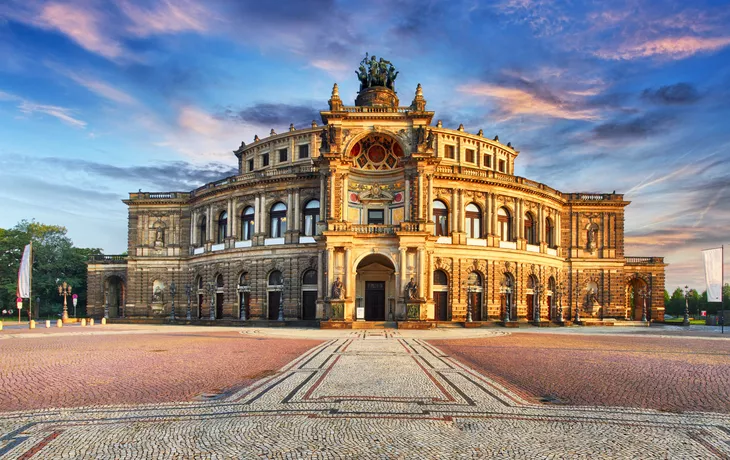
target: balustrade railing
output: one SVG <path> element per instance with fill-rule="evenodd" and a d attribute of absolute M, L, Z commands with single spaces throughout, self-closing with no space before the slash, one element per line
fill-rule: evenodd
<path fill-rule="evenodd" d="M 358 233 L 364 234 L 379 235 L 390 235 L 394 234 L 398 226 L 392 225 L 368 224 L 352 224 L 352 230 Z"/>
<path fill-rule="evenodd" d="M 663 264 L 663 257 L 625 257 L 626 263 L 628 265 L 644 265 Z"/>
<path fill-rule="evenodd" d="M 89 262 L 100 263 L 127 263 L 127 256 L 123 255 L 91 255 L 88 259 Z"/>

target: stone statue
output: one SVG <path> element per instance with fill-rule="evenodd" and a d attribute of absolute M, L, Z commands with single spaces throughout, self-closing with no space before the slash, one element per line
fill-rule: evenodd
<path fill-rule="evenodd" d="M 426 140 L 426 145 L 428 149 L 433 149 L 434 147 L 434 135 L 431 129 L 430 131 L 429 129 L 428 134 Z"/>
<path fill-rule="evenodd" d="M 343 284 L 338 276 L 334 283 L 333 281 L 331 292 L 331 298 L 334 299 L 342 299 L 343 291 Z"/>
<path fill-rule="evenodd" d="M 595 226 L 591 226 L 588 230 L 587 232 L 588 248 L 590 251 L 594 251 L 596 249 L 597 245 L 597 229 Z"/>
<path fill-rule="evenodd" d="M 156 285 L 153 291 L 152 300 L 154 302 L 162 302 L 162 288 L 158 285 L 157 287 Z"/>
<path fill-rule="evenodd" d="M 365 58 L 362 60 L 356 73 L 360 82 L 360 90 L 367 88 L 379 86 L 383 86 L 388 88 L 394 90 L 394 82 L 398 74 L 391 62 L 381 57 L 379 60 L 374 55 L 370 57 L 367 52 Z"/>
<path fill-rule="evenodd" d="M 416 141 L 417 145 L 422 145 L 425 141 L 425 130 L 423 126 L 419 126 L 416 131 Z"/>
<path fill-rule="evenodd" d="M 405 296 L 407 300 L 413 300 L 417 298 L 417 285 L 414 281 L 414 277 L 411 277 L 410 280 L 405 287 Z"/>
<path fill-rule="evenodd" d="M 329 136 L 327 128 L 323 128 L 320 134 L 321 144 L 321 149 L 326 150 L 330 149 L 329 148 Z"/>
<path fill-rule="evenodd" d="M 329 133 L 328 131 L 329 139 L 329 143 L 330 145 L 334 145 L 336 141 L 336 129 L 334 125 L 328 125 Z"/>
<path fill-rule="evenodd" d="M 164 228 L 162 227 L 158 227 L 156 228 L 155 237 L 155 246 L 160 246 L 164 245 Z"/>

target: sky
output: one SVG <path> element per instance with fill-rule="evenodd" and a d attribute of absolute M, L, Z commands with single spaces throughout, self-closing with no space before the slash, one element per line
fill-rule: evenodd
<path fill-rule="evenodd" d="M 2 0 L 0 10 L 0 228 L 10 228 L 23 218 L 66 227 L 76 246 L 102 248 L 108 255 L 126 251 L 127 211 L 121 200 L 131 191 L 183 191 L 235 173 L 236 162 L 232 151 L 255 136 L 307 125 L 325 108 L 335 81 L 346 104 L 353 104 L 359 86 L 354 72 L 366 52 L 391 60 L 400 72 L 395 87 L 406 106 L 420 82 L 430 110 L 451 129 L 463 123 L 467 131 L 496 135 L 520 151 L 515 173 L 566 192 L 618 192 L 633 203 L 626 208 L 626 255 L 666 257 L 668 291 L 686 284 L 704 290 L 701 250 L 730 243 L 730 1 L 569 1 L 527 0 L 476 1 L 378 0 L 369 1 L 301 0 L 289 3 L 233 0 Z"/>

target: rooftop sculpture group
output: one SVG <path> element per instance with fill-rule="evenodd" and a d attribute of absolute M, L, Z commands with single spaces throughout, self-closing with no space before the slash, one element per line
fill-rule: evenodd
<path fill-rule="evenodd" d="M 372 87 L 385 87 L 394 91 L 394 82 L 398 74 L 391 62 L 382 58 L 377 61 L 375 54 L 369 58 L 367 52 L 365 57 L 360 64 L 359 69 L 356 73 L 360 82 L 360 90 Z"/>

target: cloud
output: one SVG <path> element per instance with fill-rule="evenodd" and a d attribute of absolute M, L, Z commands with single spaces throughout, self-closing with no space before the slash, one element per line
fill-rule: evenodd
<path fill-rule="evenodd" d="M 621 119 L 597 125 L 592 130 L 592 134 L 595 139 L 618 139 L 641 138 L 665 131 L 668 124 L 673 120 L 670 116 L 663 114 L 648 114 L 635 117 L 626 121 Z"/>
<path fill-rule="evenodd" d="M 49 29 L 55 29 L 63 33 L 87 50 L 109 58 L 117 58 L 124 52 L 120 42 L 109 36 L 106 30 L 108 26 L 106 18 L 92 7 L 88 5 L 75 5 L 52 2 L 47 4 L 42 8 L 38 17 L 34 22 L 38 26 Z"/>
<path fill-rule="evenodd" d="M 689 104 L 698 101 L 700 97 L 695 87 L 688 83 L 681 82 L 672 85 L 662 86 L 656 90 L 650 89 L 646 89 L 642 92 L 641 97 L 652 102 L 662 104 Z"/>
<path fill-rule="evenodd" d="M 730 45 L 730 37 L 706 37 L 708 38 L 689 36 L 681 37 L 665 37 L 634 44 L 625 44 L 616 49 L 606 49 L 597 51 L 595 54 L 600 57 L 605 59 L 622 60 L 632 60 L 653 57 L 658 57 L 673 60 L 683 59 L 701 53 L 711 53 Z"/>
<path fill-rule="evenodd" d="M 84 87 L 90 91 L 106 99 L 119 103 L 131 105 L 137 102 L 133 97 L 121 90 L 103 81 L 85 75 L 81 75 L 62 66 L 47 62 L 47 66 L 58 73 L 67 77 L 76 83 Z"/>
<path fill-rule="evenodd" d="M 298 127 L 303 126 L 308 126 L 312 120 L 316 120 L 320 118 L 320 112 L 311 106 L 301 105 L 294 105 L 279 103 L 260 103 L 241 109 L 236 110 L 232 109 L 226 109 L 219 117 L 247 124 L 256 125 L 266 127 L 278 127 L 287 126 L 292 122 Z"/>
<path fill-rule="evenodd" d="M 496 101 L 499 109 L 503 116 L 503 120 L 522 115 L 531 115 L 566 119 L 577 120 L 596 120 L 600 118 L 600 113 L 596 110 L 582 107 L 571 101 L 536 93 L 523 89 L 486 83 L 473 83 L 459 86 L 457 91 L 473 96 L 487 97 Z"/>
<path fill-rule="evenodd" d="M 129 1 L 121 1 L 118 6 L 131 22 L 127 29 L 133 36 L 144 37 L 157 34 L 177 33 L 187 31 L 202 32 L 207 30 L 213 17 L 212 13 L 200 4 L 189 0 L 163 0 L 151 8 L 143 8 Z"/>
<path fill-rule="evenodd" d="M 27 115 L 31 115 L 37 112 L 47 114 L 60 120 L 69 125 L 79 128 L 85 128 L 87 124 L 86 122 L 78 119 L 71 116 L 72 111 L 70 109 L 58 106 L 38 104 L 23 100 L 18 107 L 20 111 Z"/>

